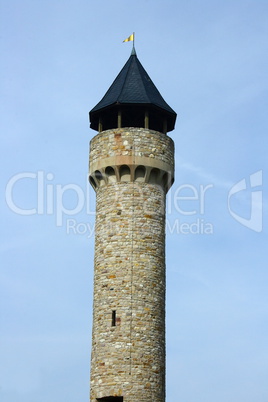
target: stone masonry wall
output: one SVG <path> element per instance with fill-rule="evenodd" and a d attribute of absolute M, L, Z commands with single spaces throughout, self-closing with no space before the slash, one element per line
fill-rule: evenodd
<path fill-rule="evenodd" d="M 90 402 L 96 402 L 97 398 L 116 396 L 123 396 L 123 402 L 165 402 L 165 194 L 164 171 L 173 174 L 173 141 L 163 134 L 145 129 L 112 129 L 99 134 L 91 140 L 90 173 L 101 172 L 101 174 L 93 176 L 97 199 L 96 206 L 96 225 L 94 271 L 94 295 L 91 364 L 91 385 Z M 135 172 L 141 161 L 136 162 L 135 157 L 143 158 L 143 166 L 146 166 L 147 173 L 136 175 Z M 159 169 L 161 181 L 154 182 L 150 175 L 151 169 Z M 129 157 L 128 164 L 120 157 Z M 108 166 L 110 174 L 105 178 Z M 124 168 L 120 176 L 122 165 Z M 127 155 L 122 152 L 132 153 Z M 154 163 L 150 166 L 152 159 Z"/>
<path fill-rule="evenodd" d="M 172 139 L 166 135 L 162 133 L 148 129 L 142 128 L 131 127 L 127 128 L 120 128 L 104 131 L 100 133 L 91 140 L 90 157 L 90 162 L 91 166 L 105 158 L 122 156 L 143 157 L 141 156 L 149 157 L 152 159 L 156 158 L 159 161 L 173 165 L 174 161 L 174 144 Z"/>

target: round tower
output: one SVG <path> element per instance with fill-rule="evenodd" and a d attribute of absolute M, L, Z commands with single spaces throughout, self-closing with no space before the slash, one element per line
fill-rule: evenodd
<path fill-rule="evenodd" d="M 92 351 L 91 356 L 91 382 L 90 401 L 115 402 L 165 402 L 165 201 L 166 193 L 174 181 L 174 143 L 165 133 L 174 129 L 176 114 L 166 103 L 142 66 L 133 48 L 131 56 L 103 98 L 90 113 L 91 128 L 100 131 L 90 142 L 90 182 L 96 192 L 96 209 Z"/>

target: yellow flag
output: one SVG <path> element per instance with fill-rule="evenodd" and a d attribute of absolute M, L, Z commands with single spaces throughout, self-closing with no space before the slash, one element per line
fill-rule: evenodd
<path fill-rule="evenodd" d="M 123 42 L 134 41 L 134 34 L 135 33 L 131 34 L 128 38 L 123 41 Z"/>

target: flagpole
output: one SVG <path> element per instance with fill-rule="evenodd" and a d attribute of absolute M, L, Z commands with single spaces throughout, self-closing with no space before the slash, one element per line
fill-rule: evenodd
<path fill-rule="evenodd" d="M 135 54 L 135 32 L 133 32 L 130 36 L 123 41 L 123 42 L 127 42 L 132 41 L 133 43 L 132 54 Z"/>

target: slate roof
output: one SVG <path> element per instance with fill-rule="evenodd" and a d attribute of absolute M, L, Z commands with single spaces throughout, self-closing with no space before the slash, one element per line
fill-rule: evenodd
<path fill-rule="evenodd" d="M 132 54 L 100 102 L 91 110 L 90 115 L 91 115 L 110 106 L 117 104 L 144 104 L 156 106 L 171 114 L 176 118 L 176 114 L 172 108 L 167 104 L 154 84 L 140 62 L 133 47 Z"/>

